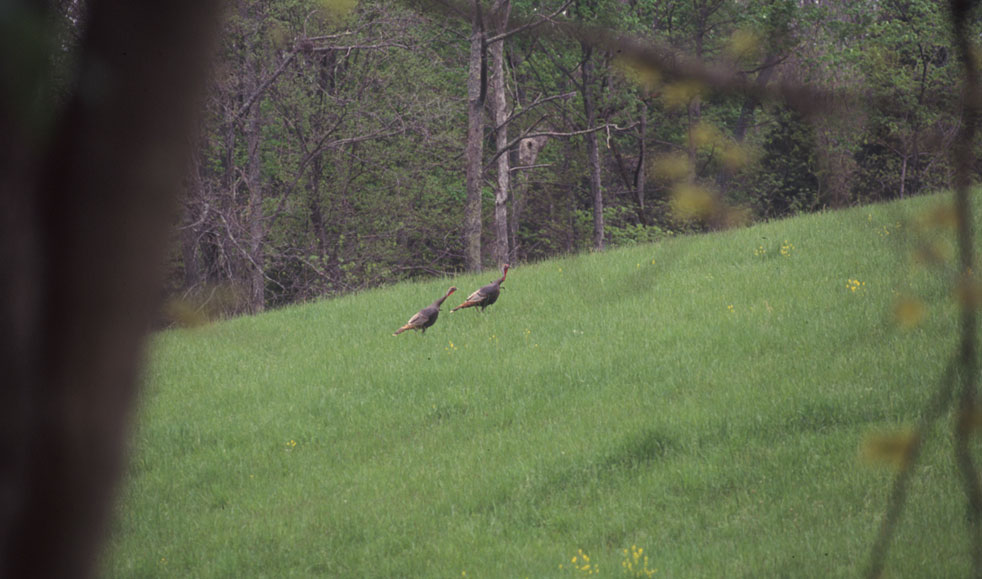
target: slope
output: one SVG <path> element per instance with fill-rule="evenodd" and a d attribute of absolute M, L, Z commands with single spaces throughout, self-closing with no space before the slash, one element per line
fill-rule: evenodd
<path fill-rule="evenodd" d="M 858 460 L 863 437 L 912 425 L 937 384 L 956 341 L 949 232 L 944 227 L 943 196 L 796 218 L 747 228 L 518 267 L 510 272 L 498 302 L 486 311 L 449 312 L 457 298 L 497 277 L 494 273 L 407 284 L 187 330 L 166 331 L 155 338 L 134 439 L 132 463 L 104 567 L 108 576 L 557 577 L 591 574 L 684 577 L 853 577 L 863 570 L 885 506 L 893 471 Z M 898 576 L 961 576 L 968 568 L 962 498 L 948 445 L 948 429 L 939 429 L 928 443 L 888 567 Z M 390 333 L 453 284 L 460 288 L 426 336 Z M 903 295 L 927 307 L 923 321 L 904 331 L 892 311 Z M 914 257 L 938 256 L 935 265 Z"/>

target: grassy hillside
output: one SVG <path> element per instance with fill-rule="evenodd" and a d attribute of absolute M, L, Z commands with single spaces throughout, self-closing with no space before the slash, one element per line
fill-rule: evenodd
<path fill-rule="evenodd" d="M 560 577 L 587 575 L 646 576 L 644 564 L 659 577 L 854 577 L 863 570 L 886 502 L 893 471 L 858 459 L 863 437 L 911 425 L 934 389 L 955 342 L 950 266 L 920 266 L 912 256 L 925 240 L 942 255 L 951 249 L 950 232 L 921 226 L 945 198 L 934 198 L 804 217 L 727 232 L 514 268 L 497 303 L 486 311 L 448 312 L 471 291 L 496 277 L 494 273 L 399 286 L 189 330 L 163 332 L 154 341 L 126 488 L 105 566 L 107 576 Z M 894 577 L 965 576 L 968 566 L 962 499 L 944 427 L 929 441 L 888 566 Z M 390 334 L 453 284 L 460 288 L 426 336 Z M 891 313 L 898 296 L 914 296 L 928 307 L 923 323 L 905 332 Z"/>

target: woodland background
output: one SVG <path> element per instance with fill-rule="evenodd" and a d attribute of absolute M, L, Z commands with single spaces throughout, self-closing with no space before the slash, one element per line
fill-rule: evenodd
<path fill-rule="evenodd" d="M 244 313 L 400 281 L 662 238 L 669 235 L 907 196 L 952 186 L 951 148 L 959 126 L 959 70 L 945 3 L 939 1 L 647 0 L 495 1 L 472 14 L 429 10 L 387 0 L 310 2 L 241 1 L 230 5 L 195 141 L 168 282 L 173 315 Z M 562 21 L 627 34 L 660 47 L 681 63 L 692 56 L 709 65 L 733 71 L 751 87 L 804 84 L 820 92 L 812 106 L 793 106 L 752 93 L 712 91 L 692 79 L 676 81 L 563 31 Z"/>

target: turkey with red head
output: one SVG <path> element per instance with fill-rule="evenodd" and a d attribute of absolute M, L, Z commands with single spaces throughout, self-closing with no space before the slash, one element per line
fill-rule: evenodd
<path fill-rule="evenodd" d="M 480 307 L 482 311 L 487 307 L 496 302 L 500 294 L 500 286 L 505 280 L 510 266 L 506 263 L 503 267 L 503 274 L 501 278 L 477 290 L 468 297 L 465 302 L 451 310 L 451 313 L 463 308 L 476 307 Z"/>
<path fill-rule="evenodd" d="M 450 287 L 444 296 L 438 299 L 428 306 L 422 309 L 414 315 L 410 319 L 406 324 L 394 332 L 393 335 L 398 335 L 407 330 L 421 330 L 424 335 L 426 329 L 435 323 L 438 317 L 442 303 L 458 288 Z"/>

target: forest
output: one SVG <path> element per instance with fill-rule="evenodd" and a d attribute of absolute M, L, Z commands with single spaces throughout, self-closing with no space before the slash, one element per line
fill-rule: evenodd
<path fill-rule="evenodd" d="M 182 215 L 172 246 L 167 287 L 173 318 L 244 313 L 387 284 L 660 239 L 679 233 L 713 230 L 805 212 L 901 198 L 952 186 L 951 150 L 958 130 L 959 61 L 954 56 L 946 4 L 937 0 L 853 1 L 809 0 L 522 0 L 430 5 L 382 0 L 276 1 L 238 1 L 228 6 L 185 181 Z M 616 43 L 596 44 L 576 33 L 598 29 L 654 50 L 677 65 L 727 71 L 751 90 L 728 91 L 643 65 Z M 808 87 L 809 99 L 775 98 L 771 87 Z"/>

